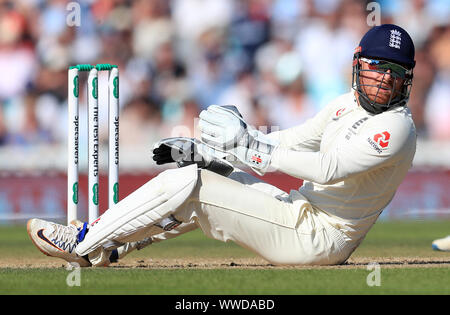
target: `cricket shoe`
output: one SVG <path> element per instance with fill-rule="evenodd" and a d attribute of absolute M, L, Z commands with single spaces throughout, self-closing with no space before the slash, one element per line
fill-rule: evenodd
<path fill-rule="evenodd" d="M 105 250 L 105 254 L 109 252 L 109 259 L 105 257 L 97 257 L 94 253 L 90 254 L 89 258 L 93 265 L 100 265 L 106 268 L 111 263 L 115 263 L 130 253 L 135 250 L 140 250 L 151 244 L 152 244 L 153 240 L 150 236 L 139 241 L 133 242 L 122 243 L 116 248 L 112 250 L 108 250 L 107 248 L 102 248 Z M 82 230 L 84 222 L 79 220 L 73 220 L 69 223 L 77 228 Z"/>
<path fill-rule="evenodd" d="M 432 243 L 432 247 L 434 250 L 443 251 L 450 251 L 450 235 L 447 237 L 435 240 Z"/>
<path fill-rule="evenodd" d="M 75 251 L 76 246 L 83 240 L 87 230 L 86 225 L 81 228 L 77 228 L 74 224 L 70 224 L 67 226 L 54 223 L 38 219 L 32 219 L 27 222 L 27 232 L 35 246 L 43 253 L 48 256 L 61 258 L 71 263 L 76 262 L 82 267 L 86 267 L 91 266 L 91 263 L 86 259 L 77 255 Z"/>

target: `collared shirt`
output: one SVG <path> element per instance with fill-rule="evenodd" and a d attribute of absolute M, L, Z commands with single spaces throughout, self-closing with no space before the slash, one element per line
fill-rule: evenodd
<path fill-rule="evenodd" d="M 314 117 L 302 125 L 269 134 L 269 137 L 280 140 L 280 146 L 274 151 L 270 166 L 279 171 L 304 180 L 303 184 L 298 190 L 313 206 L 329 215 L 329 220 L 334 226 L 343 231 L 353 240 L 360 240 L 375 222 L 382 210 L 388 205 L 412 164 L 416 148 L 416 132 L 409 107 L 398 107 L 377 115 L 370 114 L 358 105 L 353 91 L 336 98 Z M 295 193 L 291 192 L 292 198 L 295 199 Z"/>

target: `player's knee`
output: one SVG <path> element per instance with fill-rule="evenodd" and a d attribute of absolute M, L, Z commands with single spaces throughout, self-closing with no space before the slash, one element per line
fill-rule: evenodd
<path fill-rule="evenodd" d="M 226 177 L 206 169 L 198 169 L 198 182 L 199 186 L 219 185 L 223 183 L 231 182 L 236 181 L 234 178 Z"/>
<path fill-rule="evenodd" d="M 192 207 L 199 211 L 197 205 L 205 195 L 211 196 L 211 191 L 222 191 L 221 185 L 222 181 L 226 181 L 230 179 L 218 174 L 208 170 L 204 169 L 197 169 L 197 176 L 191 193 L 181 208 L 185 209 L 187 208 L 191 209 Z"/>
<path fill-rule="evenodd" d="M 174 169 L 169 169 L 164 171 L 157 175 L 156 179 L 161 183 L 161 190 L 166 192 L 167 194 L 171 196 L 179 194 L 179 192 L 186 190 L 191 191 L 197 186 L 199 175 L 198 176 L 199 171 L 197 168 L 196 163 L 188 166 L 180 168 Z"/>
<path fill-rule="evenodd" d="M 85 239 L 77 246 L 76 251 L 78 255 L 83 256 L 95 250 L 106 242 L 118 240 L 133 234 L 148 226 L 154 225 L 170 215 L 175 211 L 189 198 L 197 183 L 198 174 L 197 171 L 197 166 L 194 164 L 183 168 L 166 170 L 139 188 L 127 197 L 119 202 L 116 207 L 108 210 L 104 213 L 90 229 Z"/>

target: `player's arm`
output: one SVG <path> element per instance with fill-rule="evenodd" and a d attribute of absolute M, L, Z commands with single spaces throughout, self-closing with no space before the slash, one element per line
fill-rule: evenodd
<path fill-rule="evenodd" d="M 387 125 L 388 129 L 382 126 L 376 126 L 366 129 L 358 135 L 355 135 L 348 140 L 343 139 L 341 143 L 334 150 L 323 152 L 302 152 L 280 147 L 275 150 L 271 162 L 271 166 L 281 172 L 309 181 L 315 182 L 321 184 L 331 184 L 361 173 L 395 163 L 403 158 L 403 156 L 415 148 L 415 134 L 408 128 L 407 124 L 395 124 Z M 374 140 L 375 135 L 382 134 L 376 140 L 380 141 L 384 141 L 385 137 L 382 132 L 389 131 L 389 140 L 384 142 L 388 145 L 383 148 Z"/>
<path fill-rule="evenodd" d="M 265 174 L 271 164 L 272 155 L 278 147 L 285 149 L 294 150 L 309 148 L 315 150 L 320 149 L 320 143 L 323 131 L 330 118 L 330 113 L 333 109 L 333 102 L 322 111 L 314 118 L 301 126 L 293 128 L 274 134 L 266 135 L 261 132 L 256 130 L 247 124 L 235 106 L 224 106 L 212 105 L 200 113 L 199 130 L 200 128 L 202 141 L 217 150 L 229 153 L 261 175 Z M 300 149 L 298 145 L 304 145 Z"/>

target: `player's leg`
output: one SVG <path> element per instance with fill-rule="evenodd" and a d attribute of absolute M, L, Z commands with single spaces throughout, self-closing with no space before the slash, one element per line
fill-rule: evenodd
<path fill-rule="evenodd" d="M 101 265 L 108 260 L 110 251 L 128 242 L 141 241 L 144 234 L 156 224 L 165 219 L 189 197 L 197 183 L 197 166 L 194 164 L 186 167 L 164 171 L 119 202 L 113 208 L 109 209 L 90 225 L 86 224 L 78 228 L 72 224 L 65 226 L 36 219 L 30 220 L 28 224 L 28 232 L 33 242 L 41 251 L 50 256 L 59 257 L 69 261 L 75 261 L 88 258 L 94 265 Z"/>
<path fill-rule="evenodd" d="M 140 241 L 128 242 L 114 250 L 111 253 L 110 261 L 115 262 L 124 257 L 136 249 L 140 250 L 149 245 L 170 239 L 191 231 L 199 227 L 194 223 L 182 223 L 181 225 L 167 231 L 157 225 L 150 228 Z M 227 177 L 233 180 L 252 188 L 269 194 L 281 200 L 288 200 L 289 196 L 287 193 L 274 186 L 267 183 L 262 180 L 243 171 L 237 168 L 235 168 L 233 172 Z"/>
<path fill-rule="evenodd" d="M 123 243 L 116 243 L 112 242 L 93 252 L 83 257 L 76 254 L 74 250 L 79 242 L 81 231 L 88 232 L 84 227 L 86 223 L 76 220 L 72 221 L 68 226 L 63 225 L 38 219 L 30 219 L 27 224 L 28 233 L 32 241 L 41 252 L 48 256 L 61 258 L 72 263 L 78 263 L 81 267 L 96 266 L 106 266 L 121 259 L 134 250 L 139 250 L 151 244 L 176 237 L 180 235 L 198 228 L 195 223 L 183 223 L 174 229 L 169 231 L 165 231 L 159 227 L 153 226 L 146 230 L 146 234 L 142 234 L 142 240 Z"/>
<path fill-rule="evenodd" d="M 332 264 L 341 262 L 346 259 L 341 255 L 341 247 L 340 240 L 336 240 L 334 235 L 330 235 L 328 227 L 323 224 L 320 217 L 305 200 L 302 204 L 283 201 L 278 199 L 267 193 L 252 188 L 228 178 L 221 177 L 209 171 L 201 170 L 198 183 L 188 202 L 182 205 L 174 214 L 177 219 L 184 222 L 196 222 L 206 235 L 215 239 L 223 241 L 232 241 L 256 253 L 272 263 L 277 264 Z"/>
<path fill-rule="evenodd" d="M 94 265 L 105 265 L 124 257 L 133 250 L 142 248 L 150 244 L 173 238 L 197 228 L 196 223 L 184 223 L 177 227 L 172 225 L 182 223 L 165 213 L 166 218 L 157 217 L 151 225 L 145 217 L 146 213 L 154 207 L 150 203 L 164 204 L 165 198 L 156 199 L 167 190 L 172 190 L 171 195 L 176 195 L 181 188 L 168 187 L 171 181 L 180 184 L 179 186 L 190 185 L 192 190 L 197 175 L 195 167 L 190 167 L 177 170 L 169 170 L 144 185 L 122 201 L 114 208 L 109 210 L 96 222 L 94 227 L 90 227 L 82 222 L 77 220 L 72 221 L 68 227 L 36 219 L 30 220 L 28 225 L 29 235 L 37 247 L 43 252 L 48 255 L 62 258 L 73 262 L 77 262 L 81 265 L 86 265 L 86 257 Z M 117 233 L 119 237 L 102 238 L 97 237 L 98 242 L 103 242 L 101 246 L 91 246 L 90 251 L 77 255 L 74 249 L 87 234 L 89 229 L 89 236 L 84 240 L 84 244 L 92 239 L 95 229 L 100 230 L 114 227 L 125 229 Z M 237 171 L 230 176 L 241 182 L 252 186 L 256 185 L 259 180 L 241 171 Z M 137 220 L 131 224 L 132 218 L 125 220 L 125 224 L 118 225 L 117 221 L 121 214 L 127 214 L 146 204 L 141 211 L 136 213 Z M 182 203 L 189 194 L 189 190 L 177 203 Z M 173 204 L 169 209 L 176 208 Z M 267 191 L 273 188 L 266 188 Z M 263 185 L 258 188 L 263 189 Z"/>
<path fill-rule="evenodd" d="M 94 265 L 108 266 L 111 263 L 117 262 L 135 250 L 141 250 L 149 245 L 173 238 L 196 229 L 199 227 L 194 223 L 182 223 L 172 217 L 173 218 L 168 217 L 161 222 L 148 227 L 137 232 L 132 238 L 140 240 L 118 244 L 120 243 L 111 243 L 110 246 L 103 246 L 102 251 L 98 251 L 89 255 L 90 262 Z M 73 220 L 71 224 L 80 229 L 82 229 L 84 223 L 79 220 Z"/>
<path fill-rule="evenodd" d="M 284 191 L 273 185 L 269 184 L 261 179 L 251 175 L 235 167 L 234 171 L 227 177 L 242 184 L 253 189 L 269 194 L 277 199 L 286 201 L 289 199 L 289 195 Z"/>
<path fill-rule="evenodd" d="M 209 171 L 201 170 L 195 189 L 188 199 L 178 208 L 170 212 L 176 220 L 184 222 L 190 226 L 197 224 L 205 234 L 213 238 L 224 241 L 231 240 L 253 251 L 274 264 L 333 264 L 343 262 L 349 256 L 342 250 L 342 240 L 327 228 L 319 216 L 306 201 L 300 204 L 287 201 L 288 197 L 286 193 L 245 173 L 234 176 L 239 181 L 223 177 Z M 163 240 L 182 234 L 178 230 L 155 235 L 154 239 Z M 88 255 L 91 259 L 96 251 Z"/>
<path fill-rule="evenodd" d="M 116 262 L 122 259 L 131 252 L 135 250 L 140 250 L 152 244 L 158 243 L 163 241 L 177 237 L 183 234 L 194 230 L 198 228 L 197 224 L 193 223 L 181 223 L 181 224 L 169 230 L 165 230 L 159 226 L 155 226 L 147 231 L 147 234 L 143 235 L 142 239 L 138 241 L 128 242 L 120 246 L 116 249 L 111 251 L 109 255 L 109 262 L 111 263 Z M 90 259 L 95 259 L 92 254 Z M 105 261 L 104 264 L 107 265 L 108 261 Z"/>
<path fill-rule="evenodd" d="M 161 173 L 115 205 L 113 208 L 107 210 L 96 220 L 91 225 L 88 232 L 82 242 L 77 246 L 76 251 L 78 255 L 83 256 L 92 252 L 98 248 L 105 246 L 111 243 L 122 243 L 135 241 L 139 241 L 148 228 L 170 216 L 190 195 L 197 183 L 197 166 L 195 164 L 182 168 L 167 170 Z"/>
<path fill-rule="evenodd" d="M 222 241 L 232 240 L 241 245 L 254 251 L 273 263 L 334 263 L 329 258 L 329 249 L 335 247 L 334 241 L 325 235 L 320 225 L 320 220 L 316 220 L 313 211 L 300 211 L 300 207 L 278 199 L 269 194 L 208 171 L 200 171 L 201 176 L 198 180 L 197 166 L 193 165 L 178 169 L 165 171 L 118 203 L 115 207 L 106 211 L 88 230 L 84 224 L 82 231 L 68 227 L 56 235 L 47 246 L 50 250 L 47 254 L 66 259 L 83 257 L 96 255 L 112 244 L 111 248 L 122 243 L 140 240 L 136 235 L 143 236 L 139 233 L 173 214 L 177 220 L 188 223 L 196 222 L 206 234 Z M 67 241 L 71 245 L 76 244 L 76 248 L 63 257 L 58 252 L 67 249 L 51 247 L 62 240 Z M 298 229 L 302 226 L 311 227 L 311 229 Z M 35 230 L 30 235 L 39 232 Z M 307 202 L 304 207 L 308 208 Z"/>

